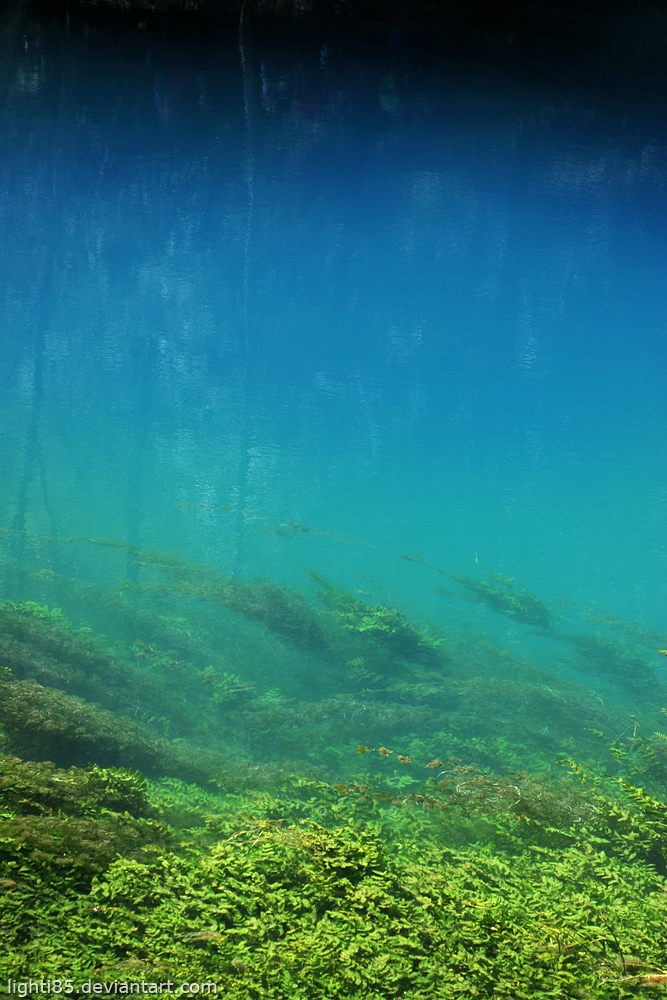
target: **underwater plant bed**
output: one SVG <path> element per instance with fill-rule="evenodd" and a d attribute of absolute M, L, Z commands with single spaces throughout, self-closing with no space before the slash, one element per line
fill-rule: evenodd
<path fill-rule="evenodd" d="M 416 815 L 342 794 L 323 784 L 296 779 L 273 792 L 220 796 L 172 780 L 147 787 L 139 775 L 119 772 L 59 772 L 45 765 L 30 765 L 5 759 L 1 771 L 5 807 L 0 836 L 3 869 L 0 932 L 5 947 L 0 958 L 0 977 L 17 980 L 53 978 L 59 970 L 74 982 L 212 982 L 220 995 L 233 998 L 442 997 L 600 997 L 649 996 L 649 977 L 659 975 L 667 946 L 667 884 L 645 860 L 627 855 L 595 835 L 559 848 L 540 846 L 540 827 L 513 815 L 521 836 L 510 851 L 481 843 L 455 848 L 440 842 Z M 54 824 L 71 824 L 70 844 L 54 841 Z M 106 831 L 106 850 L 85 848 L 85 836 L 99 838 Z M 168 814 L 173 823 L 180 812 L 188 825 L 176 830 L 161 819 Z M 21 782 L 21 797 L 9 794 L 8 779 Z M 414 840 L 406 836 L 409 825 L 418 832 Z"/>
<path fill-rule="evenodd" d="M 310 569 L 317 595 L 264 580 L 245 583 L 182 559 L 108 540 L 72 540 L 138 566 L 137 579 L 106 588 L 36 573 L 35 600 L 0 604 L 0 857 L 1 982 L 69 978 L 75 985 L 196 982 L 227 998 L 310 998 L 615 997 L 655 995 L 667 956 L 667 739 L 654 703 L 641 716 L 534 661 L 520 657 L 477 634 L 465 637 L 410 619 L 396 607 L 353 596 Z M 573 641 L 527 592 L 502 602 L 486 584 L 472 593 L 494 612 L 548 632 L 548 641 L 572 647 L 590 672 L 620 653 L 607 637 Z M 646 659 L 657 639 L 627 631 L 623 652 L 652 698 L 657 688 Z M 50 585 L 60 602 L 43 603 Z"/>

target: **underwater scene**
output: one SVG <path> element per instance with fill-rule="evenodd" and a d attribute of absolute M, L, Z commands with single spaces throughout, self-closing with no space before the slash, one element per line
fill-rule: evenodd
<path fill-rule="evenodd" d="M 9 995 L 171 993 L 245 1000 L 421 1000 L 657 997 L 667 985 L 667 85 L 659 61 L 627 51 L 619 34 L 601 50 L 550 60 L 493 31 L 471 44 L 428 48 L 397 25 L 356 32 L 335 18 L 273 17 L 258 4 L 212 19 L 169 21 L 126 3 L 104 16 L 96 5 L 12 3 L 0 17 L 0 991 Z"/>

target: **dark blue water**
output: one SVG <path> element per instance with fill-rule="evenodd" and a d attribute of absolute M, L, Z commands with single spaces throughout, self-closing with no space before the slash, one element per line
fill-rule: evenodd
<path fill-rule="evenodd" d="M 104 536 L 182 556 L 245 580 L 267 577 L 308 590 L 305 566 L 364 598 L 464 635 L 471 631 L 558 668 L 559 644 L 480 603 L 467 602 L 447 573 L 481 580 L 491 569 L 541 598 L 566 629 L 595 629 L 601 615 L 661 633 L 667 629 L 667 134 L 659 97 L 632 73 L 602 83 L 573 68 L 528 72 L 509 58 L 425 55 L 384 38 L 362 47 L 317 33 L 274 36 L 252 29 L 181 38 L 126 24 L 119 32 L 64 21 L 5 25 L 0 101 L 0 512 L 4 598 L 52 601 L 50 578 L 81 579 L 112 586 L 120 575 L 97 550 L 66 539 Z"/>

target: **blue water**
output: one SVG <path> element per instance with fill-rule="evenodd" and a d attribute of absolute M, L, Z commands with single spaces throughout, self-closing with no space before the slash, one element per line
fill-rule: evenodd
<path fill-rule="evenodd" d="M 527 73 L 510 59 L 425 55 L 383 40 L 360 49 L 325 33 L 274 37 L 258 31 L 181 38 L 133 24 L 118 30 L 57 21 L 6 26 L 2 69 L 0 187 L 0 511 L 3 599 L 50 599 L 48 573 L 112 585 L 120 574 L 97 549 L 85 552 L 66 539 L 104 536 L 183 556 L 246 580 L 267 577 L 308 590 L 304 567 L 422 622 L 491 638 L 520 654 L 553 661 L 555 647 L 535 631 L 468 600 L 435 569 L 480 580 L 489 569 L 525 587 L 579 629 L 592 611 L 663 633 L 667 630 L 667 133 L 660 103 L 634 74 L 602 85 L 575 70 Z"/>

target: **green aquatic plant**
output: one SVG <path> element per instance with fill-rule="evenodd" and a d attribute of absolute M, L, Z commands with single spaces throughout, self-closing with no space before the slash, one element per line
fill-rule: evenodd
<path fill-rule="evenodd" d="M 170 774 L 190 780 L 208 781 L 225 768 L 224 758 L 214 752 L 185 744 L 173 744 L 153 735 L 138 721 L 107 711 L 76 697 L 30 682 L 14 680 L 0 675 L 0 730 L 4 735 L 6 747 L 21 757 L 34 760 L 50 760 L 62 767 L 83 766 L 92 762 L 103 767 L 120 767 L 137 769 L 148 774 Z"/>
<path fill-rule="evenodd" d="M 157 811 L 149 805 L 146 781 L 140 773 L 116 768 L 106 769 L 95 767 L 86 771 L 78 768 L 59 769 L 50 763 L 27 763 L 13 756 L 0 754 L 0 852 L 5 880 L 22 881 L 52 877 L 56 882 L 89 890 L 92 874 L 105 870 L 118 854 L 144 858 L 170 842 L 171 834 L 157 820 Z"/>
<path fill-rule="evenodd" d="M 0 933 L 6 948 L 0 960 L 0 973 L 15 978 L 45 976 L 55 957 L 80 979 L 212 979 L 233 1000 L 264 994 L 282 1000 L 286 988 L 296 997 L 456 998 L 472 989 L 504 997 L 554 997 L 581 993 L 612 998 L 641 994 L 661 972 L 667 909 L 663 872 L 667 806 L 634 783 L 607 782 L 619 795 L 603 794 L 601 777 L 585 783 L 513 771 L 498 776 L 449 755 L 394 751 L 383 744 L 360 758 L 417 775 L 398 787 L 393 774 L 374 788 L 372 780 L 331 784 L 262 767 L 249 785 L 242 769 L 229 771 L 225 796 L 187 786 L 181 779 L 148 783 L 138 773 L 104 768 L 62 770 L 0 758 L 0 789 L 4 811 L 0 831 L 0 853 L 6 863 L 0 914 Z M 317 711 L 339 723 L 346 713 L 367 715 L 368 705 L 332 699 L 315 707 L 293 706 L 304 741 L 314 732 Z M 282 698 L 264 696 L 264 710 L 292 709 Z M 27 683 L 5 679 L 17 695 L 28 696 Z"/>
<path fill-rule="evenodd" d="M 434 637 L 428 630 L 414 626 L 396 609 L 383 605 L 371 606 L 341 588 L 335 586 L 313 570 L 306 570 L 309 577 L 321 587 L 317 596 L 343 628 L 356 636 L 367 637 L 382 646 L 395 657 L 410 662 L 442 666 L 446 660 L 442 639 Z"/>
<path fill-rule="evenodd" d="M 104 810 L 130 814 L 137 819 L 147 817 L 152 813 L 148 801 L 148 786 L 145 778 L 140 772 L 117 768 L 101 768 L 97 766 L 84 770 L 75 767 L 65 770 L 57 768 L 51 763 L 28 763 L 10 755 L 0 754 L 0 792 L 3 808 L 22 815 L 55 815 L 62 814 L 82 816 L 98 815 Z"/>
<path fill-rule="evenodd" d="M 101 645 L 89 629 L 74 629 L 62 611 L 31 602 L 7 602 L 0 604 L 0 661 L 18 680 L 31 680 L 88 697 L 92 700 L 106 700 L 110 685 L 124 687 L 128 679 L 127 672 Z"/>
<path fill-rule="evenodd" d="M 654 673 L 653 665 L 644 650 L 627 641 L 620 641 L 614 637 L 609 637 L 599 633 L 593 634 L 571 634 L 563 636 L 576 650 L 580 656 L 579 664 L 582 670 L 607 677 L 623 687 L 636 693 L 647 695 L 658 688 Z"/>
<path fill-rule="evenodd" d="M 237 675 L 218 671 L 210 664 L 204 671 L 202 680 L 204 684 L 210 686 L 214 703 L 219 704 L 237 702 L 242 699 L 246 699 L 257 686 L 253 683 L 246 683 Z"/>
<path fill-rule="evenodd" d="M 172 662 L 171 657 L 155 656 L 156 662 L 164 667 L 164 673 L 143 669 L 139 657 L 145 657 L 136 641 L 130 644 L 106 639 L 106 643 L 88 627 L 75 629 L 61 610 L 31 603 L 6 602 L 0 605 L 0 663 L 10 670 L 16 680 L 37 683 L 50 690 L 57 690 L 115 713 L 124 715 L 133 714 L 135 721 L 166 719 L 166 709 L 169 705 L 171 718 L 178 718 L 185 728 L 194 713 L 188 713 L 188 701 L 170 680 L 169 666 Z M 143 648 L 154 652 L 154 645 L 142 644 Z M 136 708 L 141 705 L 141 720 L 137 719 Z"/>
<path fill-rule="evenodd" d="M 388 747 L 371 748 L 360 745 L 358 754 L 375 753 L 388 764 L 397 759 L 407 770 L 428 768 L 438 773 L 428 780 L 401 787 L 393 775 L 376 773 L 376 782 L 353 782 L 334 785 L 339 794 L 384 807 L 426 810 L 431 818 L 431 838 L 439 829 L 441 837 L 452 843 L 469 840 L 493 844 L 495 849 L 518 856 L 528 849 L 557 851 L 577 847 L 629 866 L 644 864 L 664 879 L 667 875 L 667 807 L 662 798 L 648 793 L 626 777 L 614 777 L 598 772 L 593 776 L 570 758 L 560 761 L 580 782 L 559 779 L 550 774 L 536 775 L 509 769 L 502 775 L 483 770 L 453 757 L 430 760 L 396 752 Z"/>
<path fill-rule="evenodd" d="M 234 577 L 225 577 L 206 567 L 198 567 L 176 557 L 147 550 L 140 550 L 128 544 L 108 539 L 89 539 L 94 543 L 126 551 L 135 565 L 147 567 L 174 577 L 178 582 L 180 592 L 226 607 L 249 620 L 262 622 L 268 629 L 300 647 L 338 661 L 343 654 L 349 661 L 359 649 L 359 640 L 373 640 L 393 655 L 417 662 L 442 662 L 441 641 L 426 630 L 415 627 L 397 610 L 383 606 L 369 606 L 340 588 L 335 587 L 315 571 L 307 570 L 308 575 L 322 587 L 318 597 L 326 607 L 328 614 L 313 608 L 299 591 L 264 580 L 246 583 Z M 127 584 L 139 592 L 154 587 L 160 591 L 164 585 L 145 583 Z"/>
<path fill-rule="evenodd" d="M 345 753 L 361 739 L 373 744 L 386 739 L 399 743 L 415 732 L 480 766 L 543 769 L 555 758 L 575 749 L 584 758 L 598 750 L 593 732 L 613 725 L 618 733 L 626 730 L 626 715 L 594 692 L 566 683 L 539 662 L 522 659 L 480 637 L 456 635 L 414 623 L 389 603 L 373 605 L 366 595 L 350 594 L 312 570 L 309 577 L 319 586 L 320 607 L 313 607 L 304 593 L 263 581 L 247 584 L 179 557 L 104 539 L 93 544 L 108 549 L 110 573 L 119 555 L 137 564 L 137 580 L 120 579 L 114 588 L 90 587 L 77 580 L 56 579 L 65 608 L 77 608 L 77 621 L 94 622 L 97 632 L 76 630 L 61 613 L 41 605 L 5 605 L 4 647 L 16 678 L 37 680 L 50 690 L 61 690 L 117 714 L 154 741 L 178 745 L 193 759 L 198 744 L 220 760 L 257 757 L 263 765 L 307 760 L 346 774 Z M 491 581 L 514 597 L 513 581 L 490 574 Z M 308 621 L 316 621 L 316 642 L 308 638 Z M 40 593 L 55 575 L 39 576 Z M 75 543 L 90 547 L 90 539 Z"/>
<path fill-rule="evenodd" d="M 493 659 L 502 667 L 490 644 L 476 662 L 470 644 L 457 641 L 454 636 L 410 622 L 399 610 L 386 604 L 374 605 L 334 585 L 315 571 L 306 571 L 319 586 L 318 598 L 323 609 L 315 608 L 300 591 L 263 580 L 247 583 L 176 556 L 136 547 L 110 539 L 85 539 L 78 544 L 96 544 L 122 553 L 141 570 L 142 580 L 119 581 L 118 613 L 136 614 L 136 604 L 142 603 L 145 626 L 136 637 L 153 646 L 149 629 L 151 617 L 165 641 L 157 646 L 181 646 L 153 659 L 153 664 L 163 663 L 165 671 L 185 669 L 192 692 L 198 692 L 202 708 L 208 693 L 202 689 L 203 672 L 207 666 L 197 642 L 184 643 L 185 629 L 168 628 L 169 614 L 149 612 L 151 604 L 157 609 L 160 601 L 171 606 L 174 619 L 185 615 L 189 626 L 203 617 L 202 605 L 219 608 L 247 623 L 265 626 L 267 641 L 273 637 L 316 661 L 317 683 L 330 691 L 380 689 L 384 679 L 393 674 L 412 691 L 420 684 L 437 693 L 438 676 L 424 680 L 417 676 L 416 667 L 428 667 L 436 674 L 469 674 L 467 663 L 488 673 Z M 439 571 L 462 583 L 470 600 L 483 603 L 518 622 L 539 626 L 555 637 L 571 640 L 581 654 L 580 668 L 604 675 L 611 671 L 634 692 L 647 696 L 655 686 L 654 673 L 643 652 L 632 648 L 629 641 L 623 649 L 600 636 L 569 636 L 554 632 L 552 611 L 528 590 L 515 590 L 514 580 L 489 571 L 489 579 L 480 581 Z M 198 713 L 191 710 L 190 699 L 181 702 L 179 715 L 181 731 L 174 734 L 187 736 L 186 722 L 196 731 Z M 504 666 L 515 675 L 517 669 L 539 672 L 551 687 L 550 672 L 539 664 L 523 665 L 514 657 Z M 149 715 L 166 718 L 170 715 L 156 697 L 150 704 Z M 245 684 L 257 683 L 258 676 L 245 676 L 246 671 L 222 667 L 221 672 L 239 675 Z M 212 618 L 207 625 L 209 636 L 217 630 Z M 178 692 L 178 678 L 172 678 L 171 692 Z M 179 601 L 186 604 L 179 612 L 174 605 Z M 136 599 L 131 612 L 129 598 Z M 232 617 L 224 619 L 232 629 Z M 205 707 L 198 717 L 208 716 Z"/>
<path fill-rule="evenodd" d="M 154 570 L 171 577 L 178 582 L 178 589 L 181 594 L 188 594 L 202 601 L 209 601 L 231 610 L 252 621 L 260 621 L 270 630 L 284 637 L 297 646 L 318 651 L 326 649 L 330 643 L 325 620 L 307 602 L 301 593 L 293 589 L 277 585 L 266 579 L 247 584 L 232 576 L 225 576 L 208 567 L 198 566 L 179 557 L 149 550 L 143 550 L 127 543 L 105 538 L 86 540 L 94 544 L 109 547 L 126 553 L 134 565 Z M 142 584 L 128 581 L 126 586 L 138 592 L 152 588 L 167 594 L 170 589 L 155 583 Z"/>
<path fill-rule="evenodd" d="M 613 633 L 619 633 L 623 636 L 626 643 L 632 643 L 663 654 L 664 650 L 657 649 L 659 645 L 664 645 L 667 640 L 666 634 L 646 627 L 641 621 L 621 619 L 614 615 L 596 610 L 593 605 L 587 605 L 582 609 L 586 612 L 585 617 L 586 622 L 593 625 L 606 627 Z"/>
<path fill-rule="evenodd" d="M 549 628 L 553 621 L 553 614 L 546 604 L 526 589 L 516 592 L 510 592 L 514 581 L 494 573 L 491 581 L 485 580 L 480 581 L 471 578 L 448 573 L 446 575 L 460 583 L 465 589 L 465 596 L 472 601 L 485 604 L 494 612 L 505 615 L 523 624 Z"/>
<path fill-rule="evenodd" d="M 164 599 L 151 593 L 152 599 L 139 608 L 130 608 L 127 599 L 105 592 L 98 596 L 98 588 L 86 597 L 96 611 L 113 612 L 113 621 L 102 619 L 106 628 L 115 623 L 116 631 L 101 638 L 89 629 L 74 629 L 60 609 L 8 602 L 0 606 L 0 661 L 16 680 L 35 681 L 50 690 L 59 690 L 127 718 L 133 726 L 148 730 L 151 737 L 201 738 L 204 730 L 216 726 L 215 708 L 253 690 L 253 683 L 230 670 L 226 654 L 208 648 L 210 638 L 202 627 L 193 628 L 175 613 L 167 617 Z"/>
<path fill-rule="evenodd" d="M 322 593 L 323 610 L 315 610 L 326 644 L 319 651 L 289 642 L 284 632 L 267 629 L 265 620 L 242 615 L 206 595 L 217 594 L 227 578 L 179 558 L 130 548 L 133 559 L 144 564 L 145 583 L 121 581 L 117 591 L 87 591 L 87 602 L 99 601 L 106 636 L 74 630 L 61 613 L 26 606 L 4 605 L 5 649 L 15 670 L 25 678 L 42 678 L 42 705 L 28 724 L 13 698 L 14 722 L 6 721 L 7 745 L 26 756 L 55 758 L 58 763 L 124 765 L 206 781 L 228 768 L 230 760 L 257 759 L 263 767 L 301 761 L 330 770 L 331 776 L 349 775 L 348 749 L 360 741 L 401 740 L 418 731 L 430 735 L 430 741 L 483 767 L 546 768 L 552 759 L 571 751 L 573 738 L 580 754 L 590 753 L 595 741 L 588 730 L 601 729 L 610 709 L 591 693 L 562 682 L 550 671 L 483 640 L 469 642 L 412 624 L 394 608 L 370 605 L 311 572 Z M 67 703 L 78 720 L 89 714 L 89 721 L 72 728 L 57 688 L 66 695 L 81 698 L 81 703 Z M 176 579 L 150 580 L 164 566 Z M 248 594 L 264 593 L 264 581 L 248 587 Z M 69 653 L 82 667 L 68 674 Z M 120 636 L 109 627 L 112 621 L 124 627 Z M 52 713 L 46 702 L 53 697 L 59 707 Z M 76 600 L 81 603 L 82 586 L 76 582 Z M 622 731 L 626 719 L 614 712 Z M 111 739 L 112 722 L 119 732 Z"/>
<path fill-rule="evenodd" d="M 458 1000 L 461 995 L 552 998 L 585 994 L 620 999 L 630 988 L 641 997 L 642 977 L 659 975 L 667 940 L 667 900 L 660 877 L 640 862 L 630 866 L 589 846 L 539 847 L 511 857 L 480 847 L 454 848 L 402 839 L 394 845 L 371 824 L 350 824 L 347 810 L 332 829 L 308 819 L 297 822 L 266 818 L 274 803 L 280 816 L 280 801 L 264 796 L 252 813 L 228 814 L 223 839 L 201 846 L 189 840 L 179 851 L 162 845 L 158 854 L 117 858 L 96 874 L 88 892 L 77 889 L 71 868 L 61 868 L 56 882 L 39 882 L 39 870 L 6 881 L 0 924 L 4 944 L 0 974 L 17 979 L 45 975 L 55 954 L 77 980 L 214 980 L 219 994 L 238 1000 L 261 995 L 280 1000 L 288 993 L 298 999 L 349 997 Z M 311 812 L 329 797 L 310 782 Z M 198 796 L 201 807 L 215 809 L 215 802 Z M 181 786 L 173 793 L 186 799 L 188 790 Z"/>
<path fill-rule="evenodd" d="M 617 769 L 633 781 L 639 781 L 653 793 L 660 794 L 667 785 L 667 734 L 661 731 L 655 731 L 645 734 L 641 732 L 641 721 L 636 717 L 631 717 L 631 725 L 626 726 L 609 747 L 609 752 L 616 765 Z M 600 739 L 606 743 L 604 733 L 598 733 Z M 667 716 L 667 709 L 662 708 L 660 713 Z"/>
<path fill-rule="evenodd" d="M 28 759 L 53 760 L 62 765 L 84 764 L 91 759 L 102 765 L 127 766 L 154 772 L 164 768 L 164 749 L 138 724 L 60 691 L 48 689 L 33 682 L 3 679 L 0 682 L 0 726 L 13 751 Z"/>
<path fill-rule="evenodd" d="M 0 978 L 48 978 L 56 966 L 83 980 L 212 980 L 229 1000 L 320 1000 L 459 999 L 466 995 L 513 998 L 654 996 L 667 946 L 667 738 L 655 714 L 633 716 L 594 692 L 563 680 L 554 671 L 476 636 L 444 635 L 409 621 L 397 608 L 348 593 L 311 572 L 321 591 L 319 608 L 298 591 L 261 581 L 246 584 L 176 557 L 109 542 L 109 564 L 135 562 L 138 578 L 108 589 L 41 575 L 33 581 L 40 595 L 58 592 L 64 611 L 29 603 L 0 605 L 0 727 L 13 754 L 0 757 L 0 938 Z M 510 598 L 523 598 L 511 581 L 489 573 L 487 584 Z M 96 634 L 73 628 L 66 610 L 83 608 Z M 556 758 L 568 758 L 569 775 L 548 773 Z M 526 623 L 535 624 L 540 612 L 523 603 Z M 18 755 L 53 759 L 55 764 L 20 761 Z"/>

